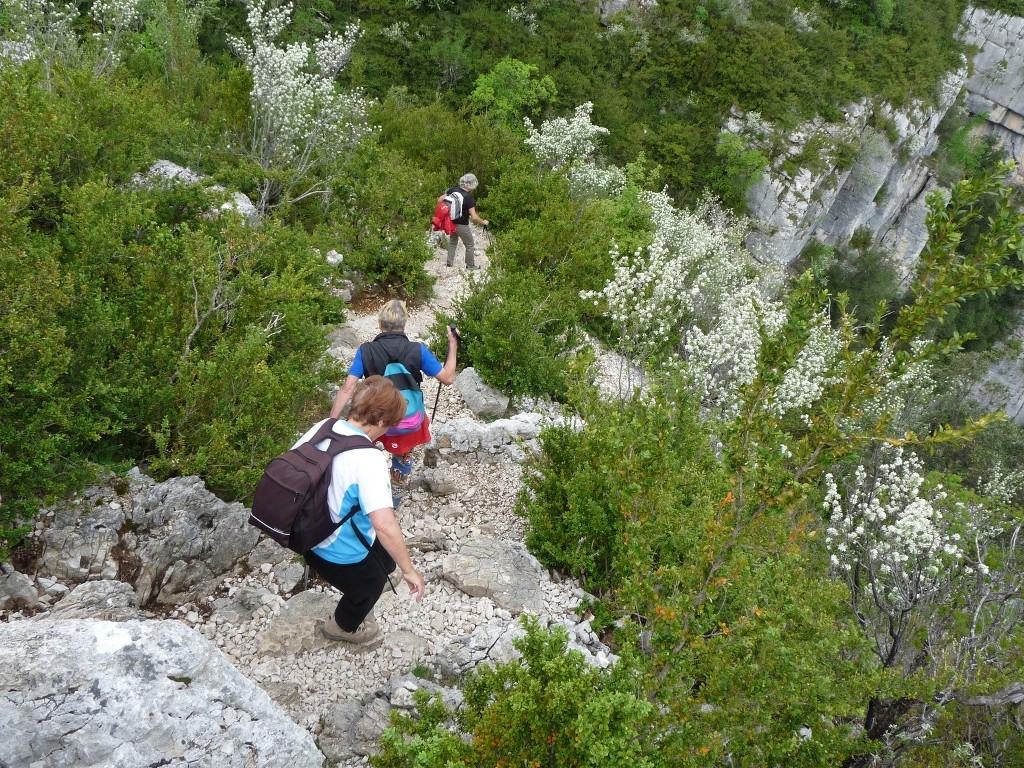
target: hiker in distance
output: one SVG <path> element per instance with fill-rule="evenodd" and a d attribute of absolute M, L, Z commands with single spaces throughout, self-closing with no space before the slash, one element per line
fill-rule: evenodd
<path fill-rule="evenodd" d="M 357 506 L 358 510 L 350 520 L 304 555 L 307 564 L 326 581 L 343 593 L 334 613 L 320 630 L 327 638 L 357 645 L 371 643 L 382 635 L 372 611 L 397 566 L 412 596 L 418 603 L 424 595 L 424 579 L 414 566 L 394 511 L 386 459 L 380 450 L 346 450 L 333 459 L 331 481 L 328 492 L 328 506 L 333 522 L 338 523 Z M 404 417 L 406 400 L 388 379 L 372 375 L 356 387 L 347 419 L 336 421 L 332 429 L 342 435 L 364 435 L 374 442 Z M 321 421 L 302 437 L 296 445 L 309 440 L 321 425 Z"/>
<path fill-rule="evenodd" d="M 429 422 L 420 387 L 424 373 L 435 378 L 441 385 L 451 385 L 455 379 L 457 360 L 457 329 L 447 328 L 448 349 L 444 365 L 423 343 L 410 341 L 404 332 L 408 316 L 404 302 L 390 299 L 378 312 L 379 333 L 373 340 L 362 344 L 357 350 L 345 381 L 335 399 L 330 416 L 338 418 L 343 413 L 361 378 L 378 374 L 387 377 L 405 397 L 406 409 L 400 422 L 389 429 L 378 439 L 391 455 L 391 481 L 396 493 L 393 506 L 397 507 L 412 470 L 412 450 L 430 441 Z"/>
<path fill-rule="evenodd" d="M 447 266 L 453 268 L 459 239 L 463 243 L 465 251 L 465 261 L 467 269 L 474 270 L 479 269 L 476 260 L 474 237 L 470 225 L 471 220 L 484 227 L 488 226 L 490 222 L 479 217 L 475 209 L 476 202 L 472 192 L 478 185 L 478 179 L 473 173 L 467 173 L 460 178 L 458 185 L 447 190 L 445 195 L 460 194 L 463 200 L 460 216 L 452 218 L 457 231 L 449 237 L 447 257 Z"/>

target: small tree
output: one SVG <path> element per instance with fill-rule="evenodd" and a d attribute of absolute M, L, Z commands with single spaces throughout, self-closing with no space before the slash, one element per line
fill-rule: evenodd
<path fill-rule="evenodd" d="M 626 179 L 624 172 L 615 166 L 603 166 L 598 164 L 596 138 L 609 133 L 608 129 L 592 124 L 590 120 L 593 105 L 589 101 L 577 107 L 572 119 L 560 118 L 544 121 L 538 130 L 529 118 L 523 118 L 529 135 L 525 142 L 538 160 L 538 180 L 545 169 L 559 171 L 565 174 L 569 180 L 572 194 L 576 197 L 617 194 L 624 187 Z"/>
<path fill-rule="evenodd" d="M 588 665 L 580 652 L 567 650 L 567 635 L 563 627 L 543 630 L 536 619 L 524 618 L 526 634 L 513 642 L 522 658 L 493 667 L 485 665 L 471 673 L 466 683 L 463 706 L 454 711 L 422 690 L 413 695 L 419 708 L 418 716 L 396 715 L 382 737 L 382 752 L 370 760 L 378 768 L 443 768 L 454 765 L 503 766 L 558 766 L 562 768 L 651 768 L 666 765 L 653 730 L 659 716 L 654 705 L 637 696 L 626 674 L 613 675 Z"/>
<path fill-rule="evenodd" d="M 537 77 L 538 68 L 510 57 L 505 57 L 488 73 L 479 77 L 470 99 L 475 109 L 491 115 L 497 120 L 515 124 L 526 115 L 536 116 L 544 106 L 554 100 L 558 91 L 551 76 Z"/>
<path fill-rule="evenodd" d="M 341 92 L 334 80 L 348 62 L 352 48 L 359 36 L 358 25 L 350 25 L 341 33 L 330 33 L 310 46 L 303 42 L 280 47 L 276 43 L 290 21 L 292 4 L 272 8 L 266 0 L 246 0 L 248 11 L 247 20 L 252 39 L 251 44 L 237 38 L 229 38 L 230 44 L 251 74 L 253 82 L 250 98 L 252 113 L 247 145 L 250 156 L 263 172 L 258 205 L 263 212 L 282 202 L 293 202 L 315 195 L 326 195 L 333 175 L 347 152 L 371 129 L 366 120 L 367 101 L 356 91 Z"/>

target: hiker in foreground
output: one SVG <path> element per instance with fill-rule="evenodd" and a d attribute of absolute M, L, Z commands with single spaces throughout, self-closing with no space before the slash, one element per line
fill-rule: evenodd
<path fill-rule="evenodd" d="M 335 523 L 342 522 L 355 507 L 357 512 L 343 525 L 303 556 L 308 565 L 325 580 L 343 593 L 333 615 L 322 628 L 323 634 L 330 639 L 361 645 L 376 641 L 382 635 L 372 610 L 386 587 L 397 565 L 413 599 L 420 602 L 424 593 L 424 578 L 414 567 L 403 535 L 394 513 L 386 459 L 380 450 L 351 450 L 334 457 L 327 506 Z M 356 387 L 348 417 L 335 423 L 333 430 L 344 435 L 364 435 L 374 442 L 405 415 L 406 401 L 389 380 L 372 375 Z M 296 445 L 310 439 L 324 422 L 320 422 L 302 437 Z"/>
<path fill-rule="evenodd" d="M 444 386 L 454 383 L 457 364 L 457 329 L 448 328 L 448 350 L 444 365 L 423 343 L 410 341 L 404 332 L 408 316 L 404 303 L 398 300 L 391 300 L 384 304 L 378 314 L 380 333 L 371 341 L 360 345 L 351 364 L 347 378 L 337 395 L 330 416 L 340 417 L 353 394 L 360 378 L 373 375 L 382 375 L 392 381 L 405 399 L 406 407 L 403 418 L 380 438 L 380 442 L 391 455 L 391 477 L 393 486 L 396 490 L 393 506 L 397 507 L 412 470 L 412 452 L 415 447 L 430 442 L 429 422 L 420 387 L 424 373 L 435 378 Z"/>
<path fill-rule="evenodd" d="M 474 238 L 470 224 L 471 219 L 483 227 L 487 227 L 489 222 L 479 217 L 476 211 L 476 202 L 472 192 L 478 185 L 477 177 L 471 173 L 467 173 L 460 178 L 458 186 L 453 187 L 446 191 L 446 195 L 450 196 L 457 193 L 461 198 L 461 208 L 458 216 L 452 215 L 452 221 L 455 226 L 455 233 L 450 235 L 447 256 L 447 266 L 451 268 L 454 264 L 459 240 L 462 240 L 465 250 L 465 259 L 466 267 L 471 270 L 479 269 L 475 261 L 475 245 Z"/>

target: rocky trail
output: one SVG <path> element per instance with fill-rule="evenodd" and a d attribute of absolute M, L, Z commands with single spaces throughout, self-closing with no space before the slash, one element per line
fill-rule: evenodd
<path fill-rule="evenodd" d="M 248 510 L 216 500 L 196 478 L 177 478 L 158 484 L 133 470 L 127 489 L 93 488 L 71 503 L 40 516 L 36 529 L 42 553 L 32 572 L 0 578 L 0 608 L 6 594 L 19 593 L 31 609 L 0 611 L 0 630 L 15 631 L 18 641 L 0 639 L 0 663 L 8 646 L 49 641 L 62 632 L 83 631 L 74 619 L 100 620 L 100 634 L 111 631 L 105 622 L 120 622 L 141 647 L 155 626 L 175 625 L 155 653 L 162 658 L 168 646 L 182 650 L 181 624 L 203 635 L 231 665 L 217 675 L 240 674 L 267 693 L 284 714 L 308 734 L 291 744 L 267 746 L 255 765 L 319 765 L 357 766 L 368 763 L 393 707 L 410 708 L 414 688 L 431 687 L 457 702 L 458 690 L 441 685 L 482 662 L 512 659 L 511 639 L 521 632 L 516 618 L 526 612 L 567 628 L 572 645 L 602 667 L 615 659 L 576 611 L 586 596 L 577 584 L 548 572 L 524 549 L 524 521 L 513 513 L 521 482 L 521 458 L 534 449 L 541 424 L 554 417 L 526 412 L 489 422 L 475 417 L 460 394 L 459 383 L 437 394 L 437 381 L 426 378 L 423 395 L 429 411 L 438 400 L 431 445 L 417 449 L 409 493 L 397 512 L 414 560 L 427 582 L 423 602 L 413 602 L 404 583 L 383 595 L 374 612 L 385 636 L 372 646 L 356 648 L 324 639 L 318 630 L 336 604 L 339 594 L 307 572 L 300 559 L 242 523 Z M 427 269 L 438 278 L 431 303 L 410 307 L 409 338 L 426 341 L 437 312 L 448 310 L 468 280 L 464 266 L 445 267 L 445 253 L 439 249 Z M 331 353 L 348 365 L 358 345 L 377 334 L 376 304 L 354 313 L 330 335 Z M 197 748 L 202 758 L 177 764 L 213 766 L 246 765 L 234 741 L 215 748 L 229 757 L 209 759 L 210 745 Z M 37 763 L 39 752 L 27 753 L 22 764 L 0 750 L 0 765 L 56 765 L 58 750 L 40 747 L 53 757 Z M 143 757 L 90 761 L 79 752 L 75 765 L 129 765 Z M 59 687 L 100 672 L 72 670 L 59 673 Z M 216 657 L 212 648 L 187 648 L 181 651 L 189 659 Z M 486 237 L 478 237 L 478 264 L 487 269 Z M 208 702 L 199 702 L 191 717 L 211 717 Z M 122 701 L 138 694 L 139 682 L 128 681 Z M 237 726 L 238 713 L 225 715 L 218 704 L 216 717 Z M 220 534 L 212 518 L 235 520 Z M 283 750 L 287 756 L 270 760 L 265 750 Z M 42 657 L 29 662 L 48 670 L 51 661 Z M 218 568 L 232 548 L 238 554 Z"/>

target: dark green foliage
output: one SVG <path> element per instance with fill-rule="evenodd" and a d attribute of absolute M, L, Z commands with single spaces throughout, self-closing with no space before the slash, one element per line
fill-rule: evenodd
<path fill-rule="evenodd" d="M 638 567 L 653 568 L 687 558 L 696 548 L 697 529 L 676 528 L 677 514 L 693 505 L 700 506 L 726 493 L 714 463 L 704 426 L 684 400 L 672 406 L 633 399 L 625 404 L 589 402 L 583 410 L 586 426 L 580 431 L 553 428 L 542 435 L 544 455 L 527 480 L 521 508 L 529 520 L 528 547 L 547 565 L 582 577 L 589 589 L 607 590 L 619 584 Z M 645 541 L 657 543 L 643 563 L 634 562 L 628 542 L 640 533 Z"/>
<path fill-rule="evenodd" d="M 114 183 L 123 183 L 154 158 L 156 146 L 178 128 L 172 115 L 144 89 L 131 83 L 94 80 L 87 71 L 74 70 L 58 75 L 48 85 L 34 66 L 0 68 L 0 191 L 21 185 L 31 195 L 25 203 L 37 227 L 51 230 L 59 216 L 58 198 L 61 188 L 105 178 Z"/>
<path fill-rule="evenodd" d="M 639 695 L 624 665 L 613 674 L 590 667 L 579 652 L 568 650 L 565 629 L 541 630 L 535 617 L 523 619 L 527 634 L 513 642 L 522 655 L 519 660 L 494 667 L 485 665 L 472 672 L 464 684 L 464 706 L 453 712 L 423 691 L 416 691 L 417 717 L 396 714 L 383 736 L 381 752 L 370 760 L 378 768 L 440 768 L 460 764 L 483 766 L 558 766 L 562 768 L 589 768 L 597 765 L 618 768 L 652 768 L 670 765 L 660 743 L 657 707 Z"/>
<path fill-rule="evenodd" d="M 901 296 L 900 275 L 888 254 L 880 249 L 872 247 L 870 237 L 863 243 L 856 234 L 846 249 L 833 249 L 825 275 L 825 283 L 830 294 L 835 297 L 844 294 L 848 297 L 847 309 L 857 318 L 859 323 L 866 324 L 873 319 L 882 305 L 887 314 L 896 307 Z M 812 241 L 803 257 L 814 261 L 817 252 L 828 247 Z"/>
<path fill-rule="evenodd" d="M 323 223 L 317 228 L 316 237 L 324 250 L 335 249 L 344 256 L 343 269 L 359 278 L 362 288 L 378 293 L 422 297 L 429 295 L 432 282 L 423 265 L 434 255 L 427 245 L 424 233 L 433 211 L 434 191 L 441 182 L 437 174 L 423 173 L 397 153 L 367 141 L 358 148 L 343 177 L 337 180 L 332 191 L 332 203 Z M 312 218 L 297 216 L 298 222 Z"/>
<path fill-rule="evenodd" d="M 1017 16 L 1024 16 L 1024 0 L 979 0 L 973 3 L 976 7 L 984 8 L 1010 15 Z"/>
<path fill-rule="evenodd" d="M 668 765 L 700 766 L 719 759 L 739 765 L 837 765 L 861 746 L 847 721 L 858 716 L 872 681 L 864 640 L 846 616 L 844 590 L 814 568 L 812 520 L 791 509 L 776 508 L 749 526 L 731 527 L 729 509 L 735 502 L 722 466 L 716 461 L 705 426 L 683 395 L 664 393 L 623 404 L 586 403 L 582 430 L 552 429 L 542 435 L 544 454 L 533 466 L 520 504 L 530 523 L 528 545 L 546 565 L 570 572 L 603 597 L 605 609 L 626 619 L 614 633 L 615 640 L 636 664 L 638 685 L 664 709 L 670 728 L 659 736 Z M 796 737 L 807 721 L 815 723 L 808 738 Z"/>
<path fill-rule="evenodd" d="M 14 520 L 30 520 L 40 501 L 70 491 L 90 475 L 89 460 L 119 461 L 153 458 L 152 472 L 197 472 L 226 497 L 245 498 L 265 461 L 289 443 L 297 429 L 325 410 L 323 387 L 341 373 L 323 362 L 323 322 L 341 317 L 341 304 L 324 289 L 333 272 L 302 231 L 270 222 L 257 230 L 207 213 L 221 201 L 196 187 L 134 188 L 129 176 L 147 166 L 161 142 L 180 139 L 175 123 L 164 118 L 160 100 L 119 81 L 95 79 L 82 72 L 58 73 L 45 85 L 30 68 L 0 68 L 3 143 L 0 147 L 0 293 L 0 350 L 4 351 L 0 368 L 0 483 L 5 499 L 0 537 L 15 542 Z"/>
<path fill-rule="evenodd" d="M 459 353 L 460 365 L 471 366 L 489 383 L 511 394 L 530 396 L 564 396 L 568 384 L 566 371 L 569 361 L 566 350 L 573 346 L 573 331 L 578 321 L 572 304 L 564 300 L 564 295 L 547 283 L 541 274 L 525 272 L 494 273 L 486 281 L 476 285 L 475 290 L 458 302 L 453 319 L 458 326 L 465 342 Z"/>

